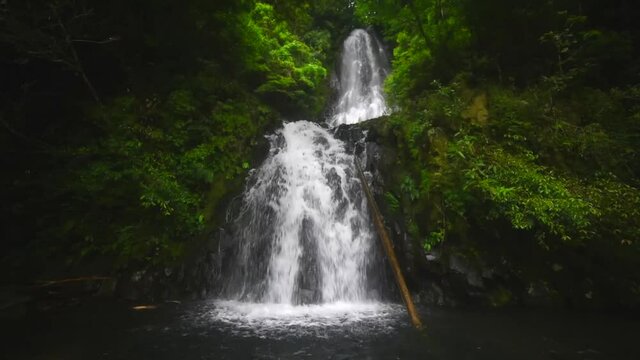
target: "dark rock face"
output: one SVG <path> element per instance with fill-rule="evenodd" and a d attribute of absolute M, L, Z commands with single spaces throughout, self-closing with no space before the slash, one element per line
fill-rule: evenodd
<path fill-rule="evenodd" d="M 115 286 L 115 296 L 132 301 L 149 301 L 153 302 L 180 299 L 204 299 L 214 294 L 218 291 L 219 276 L 222 263 L 220 254 L 224 251 L 223 243 L 228 242 L 225 229 L 220 229 L 212 238 L 208 245 L 201 252 L 193 254 L 182 263 L 174 266 L 130 268 L 123 271 L 119 274 Z"/>
<path fill-rule="evenodd" d="M 186 263 L 173 268 L 150 268 L 131 272 L 125 270 L 120 276 L 115 291 L 116 296 L 132 301 L 143 300 L 152 302 L 184 298 L 195 299 L 203 299 L 214 292 L 219 265 L 213 252 L 208 252 L 203 257 L 191 263 Z"/>
<path fill-rule="evenodd" d="M 294 295 L 296 304 L 309 304 L 321 302 L 321 294 L 319 290 L 319 271 L 317 253 L 314 251 L 312 229 L 314 225 L 310 219 L 304 219 L 300 237 L 303 244 L 303 251 L 302 258 L 300 262 L 301 270 L 297 280 L 299 290 Z"/>

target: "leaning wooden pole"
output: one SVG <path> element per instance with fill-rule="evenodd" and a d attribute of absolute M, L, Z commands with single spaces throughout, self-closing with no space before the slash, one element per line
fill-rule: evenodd
<path fill-rule="evenodd" d="M 410 293 L 408 289 L 392 244 L 384 225 L 382 216 L 378 208 L 359 163 L 357 159 L 355 161 L 356 168 L 372 214 L 373 221 L 380 239 L 381 240 L 394 275 L 397 284 L 402 296 L 413 325 L 418 329 L 422 329 L 422 323 L 413 303 Z"/>

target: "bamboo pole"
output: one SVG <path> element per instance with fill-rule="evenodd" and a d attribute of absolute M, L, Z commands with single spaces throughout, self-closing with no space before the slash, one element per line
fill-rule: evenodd
<path fill-rule="evenodd" d="M 413 303 L 410 293 L 408 289 L 398 261 L 391 241 L 385 228 L 382 216 L 377 206 L 363 172 L 357 159 L 355 161 L 356 168 L 372 214 L 373 221 L 385 251 L 394 275 L 398 287 L 400 291 L 413 325 L 418 329 L 422 329 L 422 323 Z"/>

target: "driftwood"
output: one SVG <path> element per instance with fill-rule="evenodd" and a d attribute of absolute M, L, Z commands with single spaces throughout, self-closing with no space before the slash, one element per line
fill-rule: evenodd
<path fill-rule="evenodd" d="M 64 279 L 59 280 L 41 281 L 37 281 L 39 287 L 45 287 L 64 284 L 69 283 L 89 281 L 96 281 L 113 280 L 113 277 L 93 276 L 88 277 L 84 277 Z"/>
<path fill-rule="evenodd" d="M 414 304 L 407 286 L 398 261 L 391 241 L 385 228 L 382 216 L 376 203 L 359 163 L 358 160 L 355 160 L 357 171 L 371 211 L 374 224 L 385 251 L 394 275 L 398 287 L 400 291 L 413 325 L 418 329 L 422 329 L 422 323 L 416 310 Z"/>

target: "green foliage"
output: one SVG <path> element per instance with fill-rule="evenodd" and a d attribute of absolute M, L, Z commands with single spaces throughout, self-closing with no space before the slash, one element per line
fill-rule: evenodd
<path fill-rule="evenodd" d="M 385 87 L 388 93 L 399 98 L 407 98 L 415 94 L 415 89 L 419 87 L 419 83 L 432 74 L 433 62 L 433 57 L 430 50 L 424 45 L 424 40 L 417 36 L 412 36 L 404 32 L 400 32 L 397 36 L 396 40 L 398 44 L 394 49 L 393 66 L 394 70 L 389 77 Z"/>
<path fill-rule="evenodd" d="M 436 231 L 434 231 L 430 232 L 423 242 L 423 247 L 426 252 L 427 252 L 431 251 L 434 247 L 435 246 L 441 243 L 445 240 L 445 231 L 442 227 Z"/>
<path fill-rule="evenodd" d="M 124 263 L 133 260 L 162 262 L 180 255 L 181 239 L 193 237 L 202 232 L 213 214 L 206 213 L 207 191 L 216 181 L 233 179 L 242 174 L 248 166 L 251 144 L 269 121 L 269 112 L 249 96 L 219 101 L 197 98 L 186 88 L 173 91 L 164 99 L 157 97 L 142 99 L 130 96 L 115 99 L 112 104 L 96 112 L 96 121 L 105 121 L 109 136 L 75 150 L 79 167 L 71 169 L 73 181 L 68 182 L 69 189 L 92 209 L 85 214 L 77 235 L 92 238 L 92 251 L 118 255 Z"/>
<path fill-rule="evenodd" d="M 402 182 L 400 186 L 401 191 L 412 201 L 414 201 L 418 199 L 420 195 L 418 190 L 414 182 L 410 177 L 406 176 Z"/>
<path fill-rule="evenodd" d="M 386 91 L 399 109 L 389 120 L 405 158 L 400 162 L 409 175 L 395 178 L 391 191 L 408 195 L 400 205 L 412 236 L 424 239 L 424 248 L 429 251 L 446 237 L 460 241 L 469 237 L 468 228 L 483 228 L 498 237 L 522 234 L 526 238 L 534 238 L 545 251 L 566 246 L 593 246 L 597 243 L 608 243 L 607 252 L 623 243 L 630 249 L 635 242 L 629 240 L 640 225 L 622 220 L 635 213 L 638 165 L 636 150 L 638 146 L 637 127 L 638 101 L 629 78 L 638 79 L 623 69 L 633 64 L 629 33 L 600 27 L 590 20 L 605 7 L 590 3 L 581 14 L 571 13 L 569 3 L 532 0 L 525 6 L 504 0 L 491 0 L 482 4 L 472 1 L 364 1 L 356 2 L 356 15 L 364 22 L 378 25 L 394 46 L 393 72 L 385 84 Z M 478 120 L 478 109 L 489 115 Z M 508 30 L 522 27 L 527 31 Z"/>
<path fill-rule="evenodd" d="M 541 42 L 551 44 L 555 49 L 557 70 L 550 76 L 545 77 L 546 81 L 552 83 L 555 91 L 562 91 L 572 84 L 580 82 L 585 82 L 600 85 L 607 85 L 611 83 L 611 79 L 603 77 L 601 74 L 606 72 L 608 67 L 618 67 L 632 60 L 633 45 L 627 34 L 600 29 L 591 28 L 587 26 L 588 18 L 582 15 L 573 15 L 566 11 L 559 11 L 558 16 L 564 23 L 561 27 L 545 33 L 540 37 Z M 614 78 L 621 76 L 614 73 Z"/>
<path fill-rule="evenodd" d="M 400 203 L 398 199 L 393 193 L 389 192 L 385 192 L 384 196 L 386 201 L 386 203 L 390 210 L 395 213 L 398 212 L 398 211 L 400 207 Z"/>
<path fill-rule="evenodd" d="M 331 33 L 326 30 L 312 30 L 304 34 L 303 41 L 313 50 L 313 58 L 318 60 L 325 65 L 330 59 L 330 54 L 332 50 L 332 42 Z"/>
<path fill-rule="evenodd" d="M 278 19 L 271 4 L 257 2 L 253 11 L 249 14 L 248 27 L 250 35 L 249 45 L 253 47 L 255 57 L 248 66 L 255 71 L 263 74 L 265 81 L 257 87 L 256 91 L 284 104 L 294 103 L 296 107 L 312 112 L 318 112 L 323 104 L 323 99 L 315 97 L 318 89 L 327 75 L 327 71 L 324 67 L 322 61 L 316 56 L 327 48 L 327 34 L 320 32 L 307 35 L 314 49 L 289 30 L 287 23 Z"/>
<path fill-rule="evenodd" d="M 463 188 L 469 191 L 477 191 L 481 197 L 491 201 L 492 205 L 489 209 L 489 217 L 507 217 L 515 229 L 537 229 L 542 237 L 552 235 L 564 240 L 570 240 L 572 236 L 583 236 L 589 227 L 591 218 L 597 216 L 599 212 L 593 205 L 571 190 L 569 180 L 556 176 L 549 170 L 534 163 L 535 158 L 530 152 L 518 155 L 510 154 L 498 147 L 485 147 L 486 150 L 466 154 L 469 161 L 465 164 Z M 462 155 L 455 149 L 449 156 L 452 161 L 465 161 L 465 159 L 455 159 Z"/>
<path fill-rule="evenodd" d="M 637 240 L 640 233 L 638 175 L 638 106 L 637 85 L 606 88 L 597 74 L 610 59 L 606 54 L 613 51 L 618 62 L 628 54 L 620 34 L 611 35 L 600 50 L 591 42 L 602 34 L 573 25 L 558 33 L 551 31 L 542 40 L 553 42 L 559 56 L 551 73 L 524 88 L 500 84 L 500 79 L 485 82 L 482 88 L 473 88 L 478 77 L 467 75 L 478 64 L 471 62 L 449 81 L 432 81 L 437 55 L 416 35 L 412 38 L 400 31 L 395 52 L 394 75 L 387 79 L 386 89 L 400 107 L 388 120 L 402 156 L 398 162 L 408 174 L 392 178 L 391 191 L 407 195 L 399 209 L 405 218 L 406 231 L 414 238 L 422 240 L 424 252 L 440 247 L 446 237 L 449 251 L 460 248 L 476 252 L 488 251 L 487 259 L 500 252 L 501 259 L 517 262 L 514 276 L 525 282 L 534 279 L 556 282 L 554 290 L 568 297 L 574 297 L 558 273 L 540 275 L 538 262 L 517 258 L 517 248 L 532 241 L 538 247 L 527 252 L 539 254 L 540 260 L 549 258 L 566 262 L 573 272 L 596 279 L 599 295 L 615 303 L 637 304 L 638 295 L 631 290 L 640 278 L 637 268 L 640 261 L 640 248 Z M 611 281 L 598 271 L 620 274 L 621 280 Z M 563 261 L 562 255 L 580 248 L 581 253 Z M 478 120 L 478 109 L 489 115 Z"/>
<path fill-rule="evenodd" d="M 377 24 L 381 26 L 387 38 L 395 42 L 393 62 L 393 71 L 387 80 L 386 88 L 392 99 L 397 102 L 416 96 L 429 87 L 432 79 L 450 80 L 456 73 L 455 67 L 466 53 L 470 44 L 471 34 L 465 19 L 460 1 L 440 1 L 422 0 L 418 1 L 364 0 L 356 2 L 356 14 L 363 22 Z"/>
<path fill-rule="evenodd" d="M 27 2 L 12 2 L 0 5 L 0 43 L 5 51 L 7 66 L 2 68 L 0 121 L 8 131 L 0 133 L 3 153 L 22 154 L 13 161 L 2 161 L 7 173 L 3 202 L 16 204 L 1 214 L 15 223 L 7 233 L 17 250 L 29 257 L 35 247 L 43 257 L 64 257 L 71 262 L 96 255 L 118 260 L 118 264 L 159 264 L 179 259 L 220 220 L 225 198 L 239 191 L 243 177 L 255 160 L 255 147 L 280 116 L 317 115 L 325 104 L 328 93 L 327 68 L 333 60 L 332 53 L 350 20 L 351 6 L 347 0 L 300 1 L 219 1 L 187 0 L 180 2 L 143 0 L 129 1 L 60 0 L 40 7 Z"/>
<path fill-rule="evenodd" d="M 603 236 L 599 220 L 612 206 L 602 206 L 595 194 L 603 190 L 601 181 L 578 180 L 583 169 L 580 161 L 593 167 L 596 158 L 602 169 L 620 169 L 619 158 L 612 155 L 621 143 L 614 141 L 615 135 L 607 131 L 598 123 L 572 124 L 568 120 L 559 120 L 572 113 L 560 111 L 558 104 L 553 111 L 540 95 L 545 90 L 530 90 L 521 96 L 513 92 L 495 89 L 491 93 L 491 123 L 486 129 L 460 121 L 464 90 L 459 83 L 451 86 L 438 85 L 428 94 L 422 104 L 426 110 L 409 114 L 404 111 L 394 114 L 391 120 L 415 164 L 411 164 L 419 175 L 421 186 L 416 186 L 411 177 L 406 177 L 398 183 L 399 189 L 413 201 L 420 199 L 429 202 L 442 198 L 447 219 L 467 218 L 483 207 L 483 216 L 488 220 L 507 219 L 514 229 L 533 231 L 540 240 L 549 239 L 584 241 L 595 236 Z M 572 158 L 570 163 L 557 163 L 559 155 Z M 622 212 L 632 212 L 632 204 L 624 202 L 628 205 L 618 208 Z M 621 188 L 632 192 L 635 188 L 620 184 Z M 447 226 L 438 219 L 432 226 Z M 612 113 L 621 105 L 610 104 Z M 624 199 L 635 199 L 629 193 Z M 430 147 L 423 146 L 429 138 Z M 452 134 L 445 138 L 446 131 Z M 620 193 L 616 198 L 623 200 Z M 614 181 L 607 186 L 614 187 Z M 594 195 L 585 196 L 588 191 Z M 426 243 L 438 243 L 430 240 Z"/>
<path fill-rule="evenodd" d="M 590 199 L 600 211 L 599 215 L 595 220 L 595 227 L 599 232 L 590 235 L 600 237 L 622 248 L 628 249 L 630 256 L 635 256 L 634 250 L 640 250 L 640 227 L 637 220 L 640 219 L 640 190 L 636 187 L 631 186 L 623 183 L 612 174 L 599 176 L 593 181 L 586 186 L 580 189 L 584 198 Z"/>
<path fill-rule="evenodd" d="M 394 174 L 384 197 L 390 210 L 403 217 L 408 233 L 428 251 L 443 245 L 480 247 L 488 244 L 538 243 L 538 252 L 556 261 L 574 258 L 574 271 L 632 305 L 640 300 L 640 189 L 640 98 L 637 20 L 626 1 L 617 2 L 537 0 L 441 0 L 201 1 L 130 1 L 60 0 L 39 8 L 29 2 L 11 1 L 0 4 L 0 42 L 5 52 L 0 95 L 3 157 L 3 203 L 11 204 L 0 214 L 12 224 L 5 234 L 26 253 L 67 254 L 72 258 L 109 255 L 126 264 L 136 261 L 157 264 L 181 258 L 190 242 L 216 223 L 216 208 L 252 164 L 252 153 L 263 132 L 277 120 L 273 108 L 285 114 L 318 115 L 328 95 L 327 75 L 340 39 L 352 29 L 354 20 L 382 31 L 393 52 L 393 70 L 384 87 L 396 110 L 388 120 L 397 147 L 399 172 Z M 493 303 L 506 304 L 513 294 L 499 288 Z M 513 276 L 542 276 L 539 271 L 518 271 Z M 617 276 L 600 275 L 599 268 L 609 271 Z"/>

